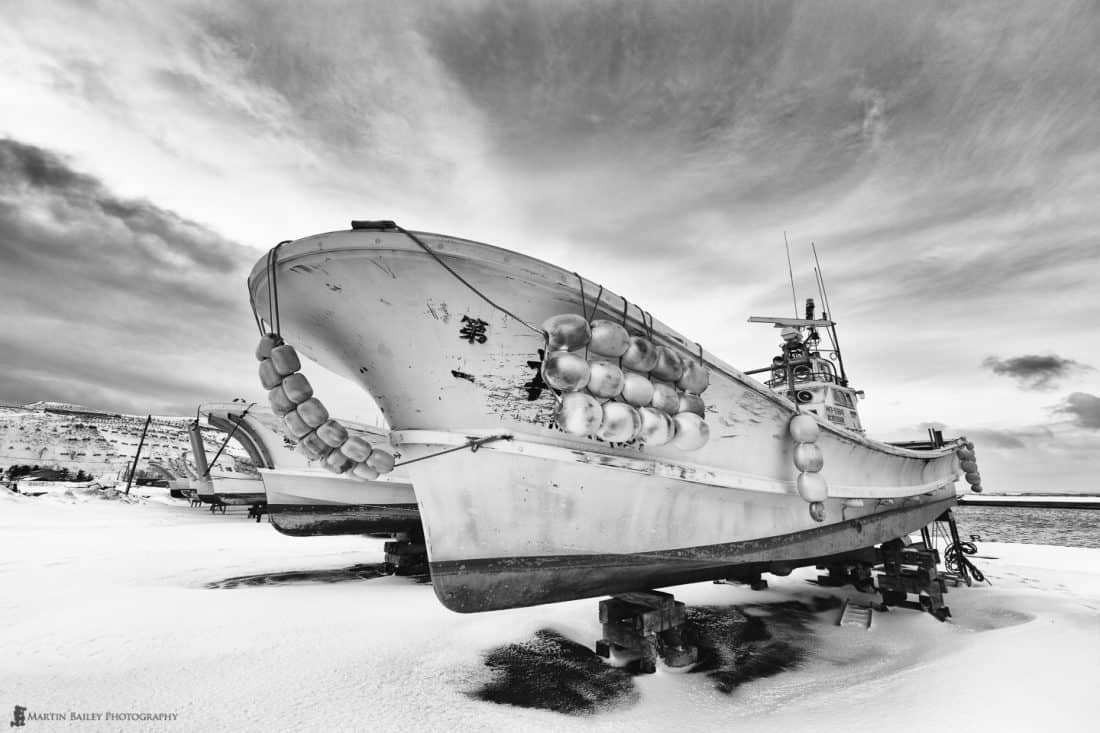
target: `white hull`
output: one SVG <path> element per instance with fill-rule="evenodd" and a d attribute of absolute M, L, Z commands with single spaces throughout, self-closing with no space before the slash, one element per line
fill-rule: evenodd
<path fill-rule="evenodd" d="M 369 231 L 333 233 L 299 240 L 280 249 L 277 269 L 282 335 L 311 359 L 362 384 L 387 414 L 403 461 L 463 445 L 470 437 L 507 436 L 505 440 L 420 461 L 408 467 L 421 509 L 436 592 L 445 605 L 461 612 L 509 607 L 664 585 L 729 574 L 734 566 L 795 564 L 902 536 L 926 523 L 953 502 L 958 463 L 950 449 L 915 451 L 890 446 L 822 423 L 820 440 L 829 492 L 824 525 L 814 522 L 795 488 L 794 445 L 786 430 L 795 406 L 657 321 L 642 318 L 636 305 L 627 307 L 626 327 L 705 362 L 712 382 L 704 397 L 711 440 L 690 454 L 670 446 L 616 445 L 566 435 L 554 426 L 555 395 L 535 379 L 544 339 L 470 290 L 402 233 Z M 585 281 L 583 305 L 576 275 L 513 252 L 433 235 L 420 235 L 425 243 L 485 296 L 534 325 L 561 313 L 591 313 L 598 285 Z M 266 296 L 267 281 L 262 261 L 254 271 L 249 285 L 260 316 L 270 322 Z M 596 316 L 623 322 L 624 300 L 604 290 Z M 472 320 L 485 341 L 461 333 Z"/>
<path fill-rule="evenodd" d="M 263 483 L 259 478 L 249 477 L 235 477 L 212 475 L 211 480 L 214 498 L 224 504 L 237 505 L 262 503 L 266 500 Z"/>
<path fill-rule="evenodd" d="M 416 533 L 420 532 L 420 517 L 411 483 L 401 479 L 358 480 L 318 470 L 297 470 L 260 469 L 267 498 L 267 510 L 272 523 L 281 533 L 299 536 L 359 534 Z"/>

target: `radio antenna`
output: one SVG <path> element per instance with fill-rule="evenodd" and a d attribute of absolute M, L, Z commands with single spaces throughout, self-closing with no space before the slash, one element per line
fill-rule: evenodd
<path fill-rule="evenodd" d="M 784 231 L 784 239 L 786 251 L 790 281 L 792 292 L 792 299 L 794 306 L 794 312 L 795 318 L 799 318 L 799 313 L 794 281 L 793 276 L 793 269 L 791 263 L 789 244 L 786 231 Z"/>
<path fill-rule="evenodd" d="M 815 262 L 815 272 L 818 282 L 819 288 L 824 305 L 829 315 L 829 319 L 835 323 L 829 329 L 841 374 L 840 375 L 843 386 L 847 386 L 848 382 L 844 365 L 836 332 L 835 317 L 829 303 L 815 243 L 811 241 L 811 246 Z"/>

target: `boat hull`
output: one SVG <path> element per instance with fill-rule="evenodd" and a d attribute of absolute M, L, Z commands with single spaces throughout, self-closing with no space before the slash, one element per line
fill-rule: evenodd
<path fill-rule="evenodd" d="M 412 486 L 408 481 L 387 480 L 367 481 L 351 479 L 321 471 L 289 471 L 260 469 L 267 497 L 267 511 L 271 522 L 279 532 L 293 536 L 304 536 L 421 533 L 420 516 Z"/>
<path fill-rule="evenodd" d="M 212 495 L 215 502 L 228 505 L 247 505 L 262 504 L 266 502 L 266 496 L 263 484 L 259 478 L 230 477 L 212 476 L 211 481 L 213 489 Z"/>
<path fill-rule="evenodd" d="M 416 488 L 436 592 L 445 606 L 463 612 L 499 609 L 723 577 L 754 565 L 786 567 L 903 536 L 927 523 L 953 502 L 959 464 L 950 446 L 926 452 L 894 447 L 818 420 L 828 494 L 823 525 L 816 522 L 796 489 L 795 444 L 787 429 L 798 408 L 620 297 L 572 273 L 507 250 L 436 235 L 419 235 L 420 244 L 401 233 L 352 231 L 308 237 L 280 248 L 276 263 L 282 336 L 308 357 L 364 386 L 388 417 L 396 446 Z M 565 312 L 612 320 L 708 368 L 711 383 L 703 396 L 711 439 L 699 450 L 686 452 L 672 445 L 616 444 L 565 434 L 554 423 L 558 395 L 542 382 L 539 370 L 547 341 L 534 325 Z M 265 261 L 253 270 L 249 287 L 259 317 L 272 322 Z"/>

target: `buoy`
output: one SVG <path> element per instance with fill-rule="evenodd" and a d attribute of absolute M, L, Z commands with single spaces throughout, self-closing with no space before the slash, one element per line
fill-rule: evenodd
<path fill-rule="evenodd" d="M 269 403 L 273 411 L 281 417 L 292 411 L 296 408 L 296 403 L 287 396 L 282 386 L 280 385 L 268 391 Z"/>
<path fill-rule="evenodd" d="M 603 418 L 596 434 L 601 439 L 610 442 L 626 442 L 635 438 L 643 424 L 637 409 L 623 402 L 612 402 L 605 403 L 602 407 Z"/>
<path fill-rule="evenodd" d="M 595 354 L 616 359 L 622 356 L 627 350 L 629 346 L 629 334 L 623 326 L 608 320 L 593 320 L 590 325 L 591 339 L 589 343 L 589 350 Z"/>
<path fill-rule="evenodd" d="M 622 357 L 622 364 L 623 368 L 645 374 L 651 372 L 657 363 L 658 356 L 655 346 L 645 338 L 638 336 L 632 336 L 629 340 L 629 347 Z"/>
<path fill-rule="evenodd" d="M 300 370 L 301 364 L 298 356 L 295 350 L 292 346 L 284 344 L 274 347 L 271 352 L 271 361 L 280 375 L 284 377 L 294 373 Z"/>
<path fill-rule="evenodd" d="M 589 363 L 590 373 L 587 388 L 590 393 L 599 398 L 613 398 L 619 396 L 623 390 L 624 382 L 623 372 L 618 366 L 607 360 L 598 360 Z"/>
<path fill-rule="evenodd" d="M 282 339 L 273 333 L 268 333 L 261 338 L 255 352 L 256 358 L 259 361 L 270 358 L 272 349 L 282 344 Z"/>
<path fill-rule="evenodd" d="M 317 435 L 328 445 L 334 448 L 341 448 L 349 438 L 348 432 L 344 426 L 338 422 L 330 419 L 316 428 Z M 345 451 L 346 455 L 355 462 L 358 461 Z"/>
<path fill-rule="evenodd" d="M 288 431 L 295 440 L 301 440 L 312 432 L 314 427 L 305 423 L 297 411 L 293 411 L 284 416 L 284 423 Z"/>
<path fill-rule="evenodd" d="M 676 414 L 673 418 L 676 429 L 676 433 L 672 440 L 672 444 L 681 450 L 690 451 L 696 450 L 706 444 L 709 438 L 709 427 L 704 419 L 693 413 L 684 412 Z"/>
<path fill-rule="evenodd" d="M 676 428 L 673 420 L 668 413 L 651 407 L 640 407 L 639 412 L 641 420 L 641 426 L 638 437 L 648 445 L 659 446 L 669 443 L 675 435 Z"/>
<path fill-rule="evenodd" d="M 269 390 L 280 384 L 283 378 L 276 368 L 271 359 L 265 359 L 259 363 L 258 370 L 260 381 L 265 390 Z"/>
<path fill-rule="evenodd" d="M 549 353 L 544 363 L 542 371 L 544 381 L 553 388 L 565 392 L 574 392 L 585 388 L 590 381 L 590 364 L 580 355 L 566 351 L 554 351 Z"/>
<path fill-rule="evenodd" d="M 313 431 L 298 441 L 297 449 L 311 460 L 315 461 L 322 460 L 332 449 L 319 438 Z"/>
<path fill-rule="evenodd" d="M 679 403 L 676 412 L 690 412 L 696 414 L 701 417 L 705 417 L 705 405 L 701 397 L 696 394 L 686 393 L 679 396 Z"/>
<path fill-rule="evenodd" d="M 980 483 L 971 485 L 971 491 L 975 492 L 976 493 L 982 493 L 983 489 L 981 484 Z"/>
<path fill-rule="evenodd" d="M 342 474 L 354 467 L 355 463 L 338 449 L 333 449 L 325 458 L 323 462 L 324 467 L 333 473 Z"/>
<path fill-rule="evenodd" d="M 970 473 L 978 471 L 978 467 L 976 462 L 972 460 L 961 460 L 960 463 L 960 468 L 963 472 Z"/>
<path fill-rule="evenodd" d="M 821 449 L 814 443 L 802 442 L 795 445 L 793 458 L 794 464 L 799 471 L 813 473 L 819 472 L 823 466 L 823 455 Z"/>
<path fill-rule="evenodd" d="M 360 462 L 354 466 L 353 471 L 354 476 L 360 479 L 370 481 L 377 479 L 380 475 L 378 471 L 368 465 L 364 462 Z"/>
<path fill-rule="evenodd" d="M 972 485 L 980 484 L 981 480 L 980 474 L 977 472 L 966 472 L 964 475 L 965 480 Z"/>
<path fill-rule="evenodd" d="M 282 387 L 288 398 L 296 404 L 301 404 L 313 396 L 313 390 L 310 384 L 304 375 L 300 373 L 296 373 L 285 377 L 282 381 Z"/>
<path fill-rule="evenodd" d="M 823 502 L 813 502 L 809 504 L 809 512 L 812 519 L 817 522 L 822 522 L 826 519 L 825 506 Z"/>
<path fill-rule="evenodd" d="M 675 388 L 670 384 L 663 382 L 653 382 L 654 392 L 650 405 L 655 408 L 662 410 L 671 415 L 678 414 L 680 402 L 680 397 Z"/>
<path fill-rule="evenodd" d="M 366 460 L 366 464 L 375 470 L 380 474 L 385 474 L 391 472 L 395 466 L 395 460 L 392 454 L 384 450 L 373 450 L 370 455 Z"/>
<path fill-rule="evenodd" d="M 808 502 L 824 502 L 828 497 L 827 483 L 820 473 L 804 472 L 799 474 L 796 480 L 796 485 L 798 493 L 802 499 Z"/>
<path fill-rule="evenodd" d="M 649 406 L 653 400 L 654 386 L 646 376 L 639 373 L 623 370 L 623 385 L 621 396 L 624 401 L 633 406 L 639 408 Z"/>
<path fill-rule="evenodd" d="M 342 452 L 357 463 L 361 463 L 367 459 L 372 451 L 371 445 L 365 440 L 357 436 L 349 436 L 340 448 Z"/>
<path fill-rule="evenodd" d="M 975 461 L 975 453 L 971 450 L 965 447 L 961 447 L 955 452 L 961 461 Z"/>
<path fill-rule="evenodd" d="M 329 420 L 329 414 L 327 410 L 317 398 L 313 397 L 298 405 L 296 410 L 303 422 L 309 426 L 311 430 L 320 426 Z"/>
<path fill-rule="evenodd" d="M 657 363 L 651 371 L 651 376 L 655 379 L 675 383 L 682 377 L 684 369 L 683 360 L 679 353 L 663 345 L 658 345 L 656 349 L 658 358 Z"/>
<path fill-rule="evenodd" d="M 589 324 L 582 316 L 575 314 L 560 314 L 547 319 L 541 326 L 548 336 L 548 346 L 550 350 L 575 350 L 583 347 L 588 344 L 591 338 L 591 332 Z"/>
<path fill-rule="evenodd" d="M 709 371 L 697 361 L 687 357 L 683 361 L 684 370 L 682 375 L 678 381 L 676 386 L 688 393 L 700 395 L 709 387 Z"/>
<path fill-rule="evenodd" d="M 799 414 L 792 418 L 789 425 L 789 432 L 791 436 L 796 442 L 803 443 L 812 443 L 816 441 L 820 434 L 820 429 L 818 424 L 814 418 L 807 414 Z"/>
<path fill-rule="evenodd" d="M 603 409 L 598 401 L 592 395 L 581 392 L 571 392 L 563 395 L 555 416 L 557 424 L 566 432 L 573 435 L 583 436 L 593 434 L 601 424 L 603 417 Z"/>

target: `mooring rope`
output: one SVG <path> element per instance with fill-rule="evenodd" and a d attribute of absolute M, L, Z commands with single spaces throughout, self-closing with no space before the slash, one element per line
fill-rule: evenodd
<path fill-rule="evenodd" d="M 544 330 L 524 320 L 505 308 L 497 304 L 448 265 L 422 241 L 415 234 L 395 224 L 396 230 L 406 235 L 419 246 L 440 265 L 488 304 L 536 333 L 545 337 L 546 334 Z"/>
<path fill-rule="evenodd" d="M 447 454 L 467 449 L 467 448 L 476 453 L 481 446 L 492 442 L 504 440 L 508 441 L 513 440 L 513 436 L 509 434 L 502 434 L 483 438 L 469 439 L 465 444 L 406 461 L 393 464 L 395 468 L 426 460 Z"/>

